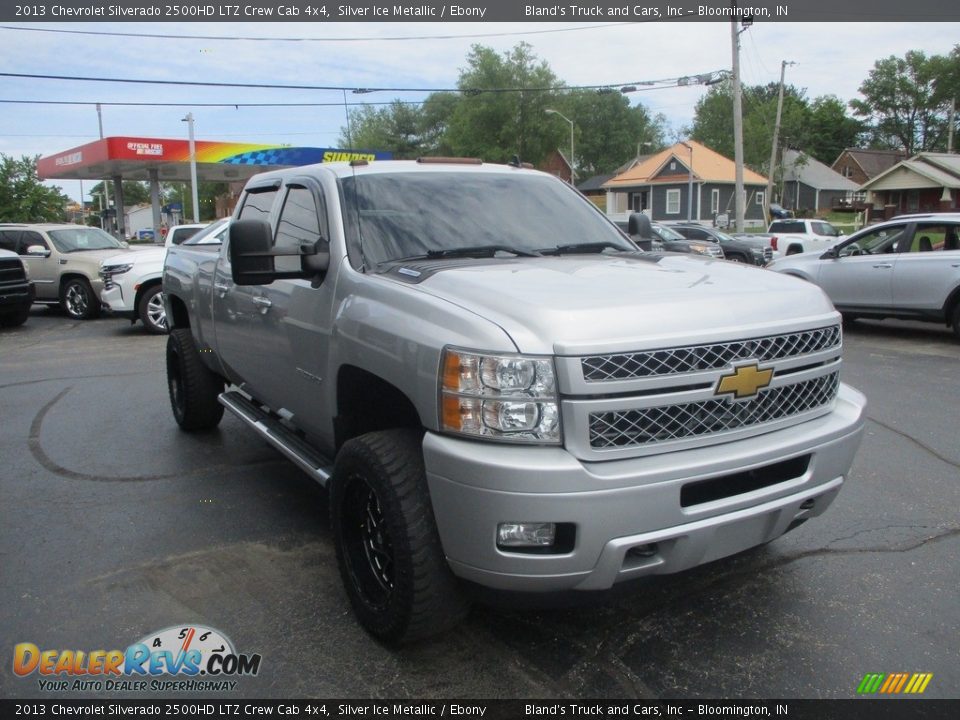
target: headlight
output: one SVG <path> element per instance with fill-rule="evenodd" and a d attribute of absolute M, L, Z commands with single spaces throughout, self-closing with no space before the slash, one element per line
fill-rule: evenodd
<path fill-rule="evenodd" d="M 561 437 L 553 358 L 513 355 L 488 355 L 446 348 L 442 357 L 440 385 L 440 427 L 445 431 L 466 435 L 508 441 L 559 444 Z"/>
<path fill-rule="evenodd" d="M 113 265 L 103 266 L 101 269 L 101 273 L 108 276 L 119 275 L 127 272 L 133 268 L 133 264 L 121 264 L 117 265 Z"/>

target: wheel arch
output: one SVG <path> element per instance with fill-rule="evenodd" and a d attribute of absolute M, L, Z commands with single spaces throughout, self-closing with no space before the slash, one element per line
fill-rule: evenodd
<path fill-rule="evenodd" d="M 949 294 L 943 306 L 943 311 L 946 324 L 949 325 L 952 323 L 954 313 L 960 308 L 960 285 L 957 285 Z"/>
<path fill-rule="evenodd" d="M 135 312 L 139 312 L 141 298 L 146 291 L 155 286 L 162 284 L 162 275 L 158 275 L 155 277 L 151 277 L 144 281 L 140 282 L 135 294 L 133 307 Z"/>
<path fill-rule="evenodd" d="M 336 414 L 334 420 L 335 444 L 338 449 L 349 439 L 371 432 L 399 428 L 413 428 L 421 430 L 423 425 L 416 407 L 403 391 L 377 375 L 354 365 L 342 365 L 337 373 L 336 392 Z"/>
<path fill-rule="evenodd" d="M 179 296 L 169 293 L 165 293 L 164 299 L 168 310 L 167 322 L 169 330 L 190 328 L 190 323 L 189 314 L 186 303 Z"/>

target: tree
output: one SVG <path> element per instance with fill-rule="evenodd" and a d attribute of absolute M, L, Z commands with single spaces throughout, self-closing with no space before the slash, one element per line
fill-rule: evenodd
<path fill-rule="evenodd" d="M 513 156 L 538 165 L 553 148 L 568 154 L 570 126 L 544 112 L 551 107 L 574 121 L 576 157 L 574 162 L 580 177 L 612 171 L 646 147 L 659 147 L 663 144 L 666 121 L 662 114 L 652 118 L 642 106 L 632 107 L 619 92 L 566 90 L 546 63 L 537 59 L 529 45 L 522 43 L 502 55 L 482 45 L 473 46 L 458 80 L 459 93 L 439 92 L 430 94 L 420 107 L 396 102 L 382 108 L 365 107 L 350 112 L 351 133 L 342 128 L 339 143 L 360 148 L 392 151 L 397 158 L 439 155 L 478 157 L 491 162 L 508 162 Z"/>
<path fill-rule="evenodd" d="M 575 138 L 576 168 L 581 179 L 594 175 L 612 172 L 630 158 L 663 146 L 666 121 L 662 115 L 651 117 L 642 105 L 631 107 L 627 98 L 617 92 L 599 92 L 591 90 L 572 90 L 557 101 L 559 110 L 574 122 Z M 569 141 L 569 124 L 557 122 L 562 131 L 556 147 L 567 148 Z"/>
<path fill-rule="evenodd" d="M 442 140 L 457 97 L 450 93 L 432 93 L 420 107 L 399 101 L 395 101 L 386 107 L 377 108 L 366 106 L 350 112 L 351 126 L 349 136 L 346 129 L 341 129 L 340 146 L 377 150 L 392 151 L 396 159 L 412 159 L 422 156 L 436 154 L 443 146 Z"/>
<path fill-rule="evenodd" d="M 122 181 L 123 201 L 126 206 L 145 204 L 151 203 L 149 184 L 139 181 Z M 89 194 L 94 197 L 103 193 L 104 189 L 104 182 L 97 183 L 89 190 Z M 110 202 L 113 203 L 114 193 L 114 187 L 111 183 L 110 190 Z"/>
<path fill-rule="evenodd" d="M 855 114 L 869 123 L 871 142 L 875 147 L 902 148 L 910 155 L 923 151 L 939 150 L 945 147 L 947 116 L 951 99 L 956 95 L 958 82 L 956 77 L 960 70 L 960 52 L 956 46 L 950 56 L 928 56 L 923 51 L 908 51 L 903 58 L 892 56 L 876 61 L 866 80 L 860 86 L 859 91 L 863 98 L 852 100 L 850 105 Z"/>
<path fill-rule="evenodd" d="M 807 141 L 803 149 L 815 158 L 829 166 L 833 163 L 846 148 L 858 146 L 866 128 L 863 122 L 848 115 L 843 101 L 832 95 L 817 97 L 811 104 L 809 118 L 807 124 Z"/>
<path fill-rule="evenodd" d="M 18 160 L 0 152 L 0 222 L 62 222 L 65 218 L 65 206 L 70 200 L 59 187 L 50 187 L 42 184 L 37 175 L 37 161 L 39 156 L 31 157 L 23 156 Z"/>
<path fill-rule="evenodd" d="M 511 50 L 500 55 L 490 48 L 478 45 L 473 46 L 467 58 L 467 67 L 461 71 L 457 86 L 463 95 L 455 107 L 445 136 L 455 154 L 475 157 L 494 162 L 507 162 L 516 154 L 521 160 L 537 164 L 557 145 L 564 132 L 554 125 L 544 122 L 545 110 L 553 105 L 556 97 L 550 90 L 563 87 L 546 62 L 537 60 L 530 45 L 521 42 Z"/>
<path fill-rule="evenodd" d="M 842 101 L 833 96 L 823 96 L 808 102 L 804 90 L 791 85 L 785 85 L 780 136 L 781 147 L 793 147 L 830 166 L 844 148 L 855 146 L 864 129 L 863 123 L 847 115 Z M 762 173 L 767 173 L 774 127 L 779 86 L 777 82 L 764 85 L 743 87 L 743 117 L 744 161 L 746 165 Z M 714 86 L 697 102 L 693 125 L 690 129 L 691 137 L 727 157 L 734 157 L 733 138 L 732 85 L 728 82 Z"/>

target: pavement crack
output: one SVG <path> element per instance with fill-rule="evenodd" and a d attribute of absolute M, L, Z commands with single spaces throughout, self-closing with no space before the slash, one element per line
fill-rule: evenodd
<path fill-rule="evenodd" d="M 945 463 L 955 468 L 960 469 L 960 462 L 954 460 L 946 457 L 922 441 L 903 431 L 873 417 L 868 416 L 868 420 L 896 434 L 913 443 L 920 448 Z"/>

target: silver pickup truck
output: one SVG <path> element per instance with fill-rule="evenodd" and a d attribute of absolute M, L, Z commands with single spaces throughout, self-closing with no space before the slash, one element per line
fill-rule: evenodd
<path fill-rule="evenodd" d="M 262 174 L 247 182 L 223 246 L 175 246 L 167 254 L 163 285 L 168 322 L 167 370 L 173 415 L 184 430 L 210 430 L 227 409 L 329 490 L 332 533 L 344 586 L 362 625 L 389 643 L 416 640 L 453 626 L 469 608 L 467 581 L 512 591 L 601 590 L 623 580 L 684 570 L 770 541 L 828 508 L 843 484 L 862 434 L 864 397 L 839 381 L 842 341 L 839 316 L 819 288 L 797 279 L 699 256 L 641 252 L 587 200 L 557 178 L 525 168 L 451 159 L 315 165 Z"/>

